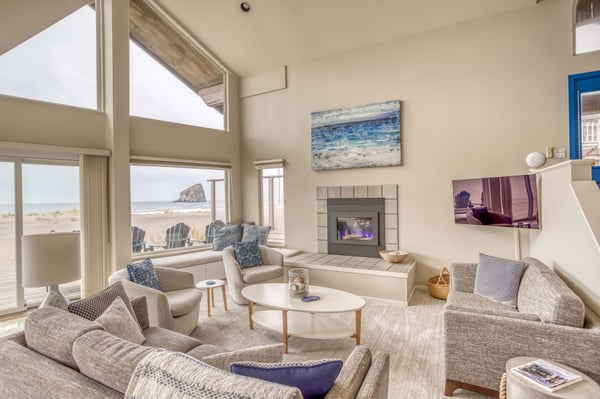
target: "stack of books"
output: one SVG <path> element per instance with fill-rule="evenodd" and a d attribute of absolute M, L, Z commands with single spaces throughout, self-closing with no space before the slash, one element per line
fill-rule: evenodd
<path fill-rule="evenodd" d="M 524 379 L 530 381 L 544 389 L 551 392 L 561 389 L 582 380 L 582 376 L 567 371 L 551 363 L 540 359 L 539 359 L 511 368 L 511 372 Z"/>

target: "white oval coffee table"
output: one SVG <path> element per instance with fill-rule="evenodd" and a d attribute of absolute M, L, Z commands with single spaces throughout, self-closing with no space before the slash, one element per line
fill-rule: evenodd
<path fill-rule="evenodd" d="M 285 353 L 288 353 L 288 336 L 294 336 L 317 339 L 336 339 L 354 337 L 356 341 L 356 345 L 360 345 L 361 319 L 361 310 L 365 305 L 364 299 L 354 294 L 339 290 L 311 285 L 309 291 L 311 296 L 315 295 L 321 297 L 320 301 L 304 302 L 299 298 L 292 298 L 289 294 L 288 284 L 281 283 L 268 283 L 248 286 L 242 290 L 242 294 L 248 301 L 249 323 L 250 329 L 254 328 L 253 322 L 282 333 L 285 346 Z M 355 326 L 327 317 L 327 313 L 343 313 L 346 312 L 355 312 Z M 253 311 L 254 303 L 278 310 Z"/>

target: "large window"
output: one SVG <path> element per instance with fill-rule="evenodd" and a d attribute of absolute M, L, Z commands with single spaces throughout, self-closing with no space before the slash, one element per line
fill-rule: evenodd
<path fill-rule="evenodd" d="M 96 46 L 96 14 L 90 6 L 85 6 L 20 44 L 0 56 L 0 93 L 7 95 L 85 108 L 97 109 Z"/>
<path fill-rule="evenodd" d="M 284 190 L 283 167 L 265 167 L 260 169 L 261 189 L 261 224 L 265 226 L 272 226 L 268 239 L 269 246 L 285 246 L 284 199 Z"/>
<path fill-rule="evenodd" d="M 600 0 L 576 0 L 575 7 L 575 54 L 580 54 L 600 50 Z"/>
<path fill-rule="evenodd" d="M 164 166 L 140 164 L 132 164 L 131 169 L 131 197 L 132 253 L 183 249 L 191 247 L 206 247 L 206 228 L 213 220 L 221 220 L 227 222 L 228 209 L 227 204 L 227 171 L 223 169 L 211 169 L 188 166 Z"/>
<path fill-rule="evenodd" d="M 157 11 L 142 0 L 130 0 L 130 88 L 130 115 L 222 130 L 224 129 L 225 92 L 224 72 L 206 57 L 204 52 L 200 50 L 199 45 L 170 23 Z"/>
<path fill-rule="evenodd" d="M 0 242 L 2 246 L 0 253 L 0 314 L 16 312 L 39 305 L 46 295 L 46 287 L 24 288 L 20 287 L 21 264 L 18 254 L 20 237 L 24 235 L 57 232 L 80 231 L 79 212 L 79 167 L 75 164 L 38 163 L 33 161 L 7 159 L 0 160 Z M 60 290 L 71 299 L 80 297 L 80 280 L 60 285 Z"/>

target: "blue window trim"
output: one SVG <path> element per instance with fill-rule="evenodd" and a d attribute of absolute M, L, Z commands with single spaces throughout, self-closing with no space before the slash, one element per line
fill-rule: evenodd
<path fill-rule="evenodd" d="M 569 75 L 568 78 L 569 102 L 569 129 L 570 159 L 581 159 L 582 155 L 581 138 L 581 125 L 579 122 L 579 117 L 581 114 L 581 93 L 593 91 L 600 91 L 600 71 L 593 71 L 584 73 Z M 592 166 L 592 179 L 596 181 L 600 187 L 600 166 Z"/>

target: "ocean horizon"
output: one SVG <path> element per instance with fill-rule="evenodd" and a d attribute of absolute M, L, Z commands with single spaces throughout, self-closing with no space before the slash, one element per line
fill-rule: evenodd
<path fill-rule="evenodd" d="M 200 203 L 183 202 L 161 201 L 135 201 L 131 203 L 132 214 L 150 214 L 207 212 L 211 212 L 211 204 L 209 201 Z M 64 203 L 25 203 L 23 206 L 23 213 L 25 216 L 33 214 L 51 214 L 57 212 L 79 211 L 80 207 L 79 203 L 66 202 Z M 14 204 L 0 204 L 0 215 L 14 214 L 15 210 Z M 217 202 L 217 209 L 223 208 L 224 202 Z"/>

